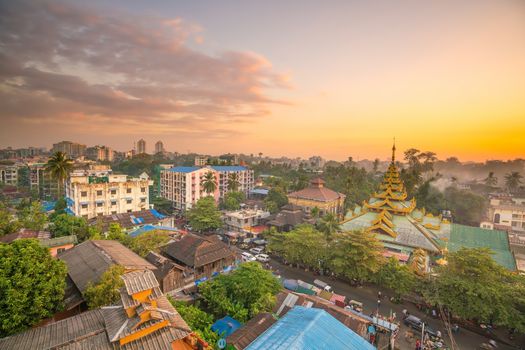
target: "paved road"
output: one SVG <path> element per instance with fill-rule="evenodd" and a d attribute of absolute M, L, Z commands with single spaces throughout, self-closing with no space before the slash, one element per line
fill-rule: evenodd
<path fill-rule="evenodd" d="M 303 270 L 284 265 L 272 259 L 271 265 L 274 270 L 278 270 L 280 275 L 285 278 L 296 279 L 300 279 L 311 284 L 315 278 L 321 279 L 330 284 L 336 293 L 361 302 L 364 304 L 364 313 L 369 314 L 375 312 L 377 308 L 377 301 L 378 289 L 372 286 L 362 287 L 353 287 L 348 284 L 338 280 L 333 280 L 316 276 L 311 272 L 307 272 Z M 412 303 L 398 304 L 391 303 L 385 295 L 383 295 L 379 312 L 384 315 L 389 315 L 391 310 L 396 313 L 398 319 L 401 317 L 403 309 L 407 309 L 409 313 L 420 318 L 434 329 L 441 331 L 445 340 L 446 344 L 450 346 L 451 341 L 445 331 L 445 327 L 442 321 L 438 319 L 434 319 L 419 311 Z M 477 349 L 481 343 L 489 341 L 489 339 L 467 330 L 461 329 L 458 334 L 453 335 L 458 349 L 464 350 Z M 401 325 L 400 332 L 396 341 L 396 345 L 401 349 L 406 350 L 415 349 L 415 343 L 410 344 L 404 338 L 404 334 L 408 327 Z M 511 350 L 512 348 L 500 344 L 497 350 Z"/>

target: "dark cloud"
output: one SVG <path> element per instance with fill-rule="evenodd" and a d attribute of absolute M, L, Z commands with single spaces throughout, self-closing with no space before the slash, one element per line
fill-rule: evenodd
<path fill-rule="evenodd" d="M 87 117 L 119 129 L 141 126 L 152 131 L 193 133 L 196 127 L 220 137 L 233 133 L 227 124 L 249 121 L 267 114 L 271 104 L 287 102 L 270 98 L 269 91 L 275 88 L 288 88 L 286 77 L 275 72 L 265 58 L 251 52 L 226 52 L 217 56 L 211 56 L 190 48 L 186 43 L 190 38 L 200 38 L 200 27 L 182 20 L 157 17 L 135 17 L 128 14 L 105 13 L 100 10 L 76 6 L 64 2 L 46 1 L 0 1 L 0 98 L 3 102 L 0 118 L 19 123 L 62 122 L 81 127 Z"/>

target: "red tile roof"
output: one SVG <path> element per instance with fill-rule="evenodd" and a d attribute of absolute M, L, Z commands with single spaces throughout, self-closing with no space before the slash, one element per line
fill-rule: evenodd
<path fill-rule="evenodd" d="M 289 194 L 288 197 L 291 198 L 311 200 L 323 202 L 327 202 L 345 198 L 345 195 L 324 187 L 312 186 Z"/>

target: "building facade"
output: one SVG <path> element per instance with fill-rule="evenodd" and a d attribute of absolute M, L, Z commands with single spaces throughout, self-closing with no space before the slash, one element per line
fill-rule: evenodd
<path fill-rule="evenodd" d="M 165 149 L 162 140 L 161 142 L 160 140 L 156 142 L 155 147 L 155 154 L 162 153 L 166 152 L 165 151 Z"/>
<path fill-rule="evenodd" d="M 227 230 L 233 230 L 231 231 L 241 232 L 245 231 L 250 232 L 252 227 L 260 225 L 262 220 L 266 219 L 270 216 L 270 212 L 265 211 L 256 209 L 243 209 L 241 210 L 226 212 L 223 216 L 223 220 L 225 224 Z"/>
<path fill-rule="evenodd" d="M 18 167 L 15 165 L 0 165 L 0 183 L 2 183 L 8 185 L 16 186 L 18 182 Z"/>
<path fill-rule="evenodd" d="M 149 187 L 153 181 L 146 179 L 133 178 L 129 179 L 127 175 L 118 175 L 112 174 L 111 169 L 93 169 L 91 170 L 72 172 L 66 182 L 65 190 L 67 203 L 69 212 L 76 216 L 80 216 L 89 219 L 98 216 L 126 213 L 149 209 Z"/>
<path fill-rule="evenodd" d="M 490 204 L 487 210 L 486 218 L 487 219 L 481 222 L 480 227 L 490 229 L 494 229 L 503 230 L 508 232 L 525 233 L 525 198 L 519 198 L 525 196 L 513 196 L 506 194 L 502 194 L 500 195 L 495 195 L 490 197 Z"/>
<path fill-rule="evenodd" d="M 289 203 L 292 203 L 301 207 L 308 213 L 314 208 L 318 208 L 320 216 L 323 216 L 330 213 L 340 217 L 344 217 L 344 207 L 345 195 L 343 194 L 324 187 L 325 182 L 321 178 L 312 179 L 310 186 L 304 189 L 289 194 L 288 197 Z"/>
<path fill-rule="evenodd" d="M 144 139 L 140 139 L 137 143 L 137 154 L 142 154 L 146 153 L 146 141 Z"/>
<path fill-rule="evenodd" d="M 228 179 L 235 174 L 238 184 L 238 191 L 244 192 L 247 196 L 250 190 L 252 190 L 254 185 L 254 175 L 252 170 L 242 166 L 207 166 L 205 167 L 175 167 L 168 170 L 162 170 L 160 177 L 160 196 L 169 200 L 173 203 L 174 208 L 182 211 L 190 209 L 201 197 L 212 195 L 217 203 L 229 191 L 228 186 Z M 216 181 L 216 188 L 214 192 L 210 194 L 206 193 L 201 185 L 202 178 L 209 172 L 213 173 Z"/>
<path fill-rule="evenodd" d="M 68 157 L 72 158 L 76 158 L 85 155 L 86 147 L 86 145 L 81 144 L 72 142 L 70 141 L 61 141 L 61 142 L 54 144 L 53 145 L 52 149 L 52 153 L 59 152 L 65 153 Z"/>
<path fill-rule="evenodd" d="M 200 166 L 198 167 L 204 166 L 206 165 L 208 161 L 208 157 L 206 156 L 196 156 L 194 160 L 195 167 L 196 166 Z"/>
<path fill-rule="evenodd" d="M 90 147 L 86 149 L 86 157 L 93 160 L 100 161 L 113 161 L 115 152 L 111 148 L 104 146 L 93 146 L 95 147 Z"/>

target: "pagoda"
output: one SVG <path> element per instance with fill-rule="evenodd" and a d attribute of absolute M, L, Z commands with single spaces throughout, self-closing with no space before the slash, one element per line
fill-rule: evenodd
<path fill-rule="evenodd" d="M 485 229 L 452 223 L 440 215 L 435 215 L 426 212 L 425 208 L 417 208 L 415 198 L 409 199 L 395 161 L 395 154 L 396 148 L 394 143 L 392 150 L 392 158 L 388 168 L 378 189 L 369 200 L 365 200 L 361 206 L 356 206 L 353 211 L 348 212 L 345 219 L 341 224 L 342 230 L 360 230 L 373 233 L 381 240 L 385 248 L 383 255 L 387 257 L 394 257 L 403 262 L 407 262 L 411 257 L 413 252 L 420 249 L 427 255 L 426 262 L 426 269 L 432 259 L 437 263 L 445 263 L 447 250 L 456 251 L 462 247 L 489 247 L 494 253 L 493 258 L 503 266 L 511 270 L 516 270 L 516 265 L 505 232 Z"/>

